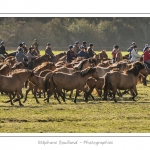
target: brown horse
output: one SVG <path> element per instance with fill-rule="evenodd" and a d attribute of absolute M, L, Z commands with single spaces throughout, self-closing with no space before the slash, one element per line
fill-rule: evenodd
<path fill-rule="evenodd" d="M 144 65 L 143 64 L 139 62 L 135 62 L 133 65 L 133 67 L 124 73 L 117 72 L 107 73 L 104 78 L 105 82 L 104 83 L 104 99 L 108 100 L 107 99 L 108 90 L 112 90 L 113 94 L 113 98 L 116 103 L 118 101 L 115 98 L 115 96 L 118 88 L 120 90 L 125 90 L 130 89 L 130 90 L 132 97 L 133 101 L 134 99 L 137 95 L 138 94 L 137 91 L 136 87 L 138 79 L 138 77 L 140 70 L 144 69 Z"/>
<path fill-rule="evenodd" d="M 104 83 L 104 78 L 103 77 L 99 77 L 97 80 L 91 77 L 89 78 L 88 79 L 86 83 L 88 85 L 89 89 L 87 93 L 87 97 L 90 95 L 94 101 L 94 97 L 90 94 L 92 93 L 94 88 L 95 88 L 99 95 L 100 96 L 102 96 L 102 91 Z"/>
<path fill-rule="evenodd" d="M 62 57 L 66 56 L 66 52 L 61 52 L 63 53 L 60 53 L 54 56 L 54 60 L 53 58 L 55 65 Z"/>
<path fill-rule="evenodd" d="M 56 69 L 55 64 L 51 62 L 45 62 L 35 68 L 33 70 L 36 75 L 39 75 L 41 71 L 45 70 L 46 69 L 52 70 L 52 71 Z"/>
<path fill-rule="evenodd" d="M 108 57 L 107 52 L 106 54 L 106 50 L 102 50 L 101 52 L 93 56 L 93 59 L 94 57 L 97 61 L 97 63 L 102 63 L 104 59 L 105 60 L 110 60 Z"/>
<path fill-rule="evenodd" d="M 120 52 L 116 54 L 116 61 L 118 62 L 123 60 L 122 53 Z"/>
<path fill-rule="evenodd" d="M 33 60 L 33 68 L 34 68 L 40 65 L 44 62 L 50 62 L 51 60 L 51 59 L 49 55 L 44 55 L 37 58 L 38 59 Z"/>
<path fill-rule="evenodd" d="M 18 69 L 25 69 L 25 67 L 23 63 L 22 62 L 18 62 L 16 63 L 15 63 L 11 69 L 13 70 Z"/>
<path fill-rule="evenodd" d="M 11 76 L 6 76 L 0 75 L 0 91 L 2 92 L 9 93 L 9 98 L 11 99 L 6 102 L 10 102 L 12 106 L 13 104 L 12 99 L 11 95 L 12 97 L 12 93 L 15 93 L 17 95 L 17 99 L 14 101 L 19 101 L 19 105 L 22 106 L 23 106 L 20 100 L 22 97 L 23 99 L 22 89 L 24 85 L 24 83 L 27 79 L 28 80 L 29 77 L 34 75 L 32 71 L 24 69 L 21 70 L 15 73 Z"/>
<path fill-rule="evenodd" d="M 62 89 L 69 91 L 71 91 L 75 89 L 76 89 L 76 93 L 74 101 L 75 104 L 76 102 L 76 100 L 79 93 L 79 90 L 86 92 L 87 88 L 85 86 L 87 79 L 91 76 L 95 78 L 99 78 L 98 77 L 97 73 L 96 68 L 88 68 L 81 71 L 78 71 L 72 74 L 69 74 L 60 72 L 56 72 L 52 75 L 51 79 L 47 78 L 46 81 L 49 81 L 52 86 L 53 84 L 53 92 L 55 88 L 56 90 L 57 91 L 53 93 L 56 93 L 57 92 L 62 98 L 65 102 L 65 99 L 62 94 Z"/>
<path fill-rule="evenodd" d="M 10 71 L 11 73 L 11 69 L 10 65 L 6 64 L 4 64 L 0 69 L 0 75 L 5 75 L 5 76 L 9 75 Z"/>

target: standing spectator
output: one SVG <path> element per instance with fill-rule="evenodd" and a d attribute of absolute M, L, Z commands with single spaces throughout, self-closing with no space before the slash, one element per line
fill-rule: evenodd
<path fill-rule="evenodd" d="M 77 40 L 73 46 L 73 51 L 76 58 L 78 54 L 78 53 L 80 50 L 79 46 L 79 42 Z"/>
<path fill-rule="evenodd" d="M 66 57 L 67 63 L 71 63 L 73 59 L 74 61 L 75 58 L 73 50 L 73 46 L 71 45 L 69 45 L 69 48 L 67 52 L 67 59 Z"/>
<path fill-rule="evenodd" d="M 135 45 L 133 48 L 132 52 L 131 53 L 132 58 L 131 56 L 131 62 L 134 62 L 139 60 L 140 57 L 141 59 L 141 55 L 139 55 L 137 50 L 137 46 Z"/>
<path fill-rule="evenodd" d="M 131 53 L 133 49 L 136 44 L 135 42 L 132 42 L 132 44 L 127 50 L 129 53 L 129 59 L 130 61 L 132 57 Z"/>
<path fill-rule="evenodd" d="M 94 50 L 93 49 L 93 45 L 94 47 L 93 43 L 90 43 L 88 49 L 87 49 L 89 57 L 93 57 L 95 54 Z"/>
<path fill-rule="evenodd" d="M 3 61 L 6 57 L 8 53 L 6 51 L 3 40 L 1 43 L 0 50 L 0 55 L 3 59 Z"/>
<path fill-rule="evenodd" d="M 39 45 L 37 41 L 37 39 L 34 39 L 34 44 L 33 42 L 32 47 L 34 47 L 34 48 L 40 56 Z"/>

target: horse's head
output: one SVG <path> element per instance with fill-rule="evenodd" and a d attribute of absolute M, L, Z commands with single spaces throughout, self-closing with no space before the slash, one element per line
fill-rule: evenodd
<path fill-rule="evenodd" d="M 108 54 L 107 56 L 106 50 L 102 50 L 101 53 L 102 51 L 103 58 L 109 59 L 108 58 Z"/>

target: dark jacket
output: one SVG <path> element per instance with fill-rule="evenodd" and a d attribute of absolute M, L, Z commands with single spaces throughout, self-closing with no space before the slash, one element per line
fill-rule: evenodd
<path fill-rule="evenodd" d="M 52 49 L 50 47 L 46 47 L 45 54 L 47 54 L 51 56 L 52 57 L 55 55 L 52 53 Z"/>
<path fill-rule="evenodd" d="M 79 51 L 77 56 L 80 57 L 84 57 L 85 59 L 86 55 L 84 51 Z"/>
<path fill-rule="evenodd" d="M 88 50 L 88 53 L 89 57 L 93 57 L 95 53 L 94 53 L 93 49 L 89 47 L 87 50 Z"/>
<path fill-rule="evenodd" d="M 71 63 L 73 59 L 74 55 L 73 51 L 68 50 L 67 53 L 67 59 L 66 57 L 67 61 L 67 62 Z"/>
<path fill-rule="evenodd" d="M 2 55 L 7 54 L 8 54 L 6 51 L 4 46 L 2 44 L 0 47 L 0 54 L 4 54 Z"/>
<path fill-rule="evenodd" d="M 24 59 L 28 59 L 27 55 L 26 57 L 25 54 L 21 51 L 20 51 L 16 54 L 16 58 L 17 62 L 24 62 Z"/>

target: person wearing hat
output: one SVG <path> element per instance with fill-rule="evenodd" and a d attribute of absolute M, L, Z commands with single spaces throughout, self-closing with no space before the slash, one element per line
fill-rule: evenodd
<path fill-rule="evenodd" d="M 88 48 L 86 46 L 86 42 L 84 40 L 82 43 L 82 46 L 84 46 L 84 48 Z"/>
<path fill-rule="evenodd" d="M 33 60 L 36 58 L 38 58 L 38 56 L 35 56 L 34 53 L 34 48 L 32 47 L 30 47 L 28 51 L 26 56 L 28 57 L 28 69 L 33 69 Z"/>
<path fill-rule="evenodd" d="M 81 57 L 86 58 L 86 55 L 84 50 L 84 46 L 82 45 L 80 50 L 77 55 L 77 57 Z"/>
<path fill-rule="evenodd" d="M 6 51 L 3 40 L 1 43 L 0 50 L 0 55 L 3 59 L 3 61 L 6 57 L 8 53 Z"/>
<path fill-rule="evenodd" d="M 17 52 L 15 57 L 17 62 L 22 62 L 23 63 L 25 67 L 27 67 L 27 63 L 23 60 L 25 59 L 29 59 L 28 58 L 22 51 L 22 49 L 21 46 L 18 50 L 18 54 Z"/>
<path fill-rule="evenodd" d="M 33 42 L 32 47 L 34 47 L 34 48 L 37 52 L 40 56 L 40 52 L 38 48 L 39 46 L 39 45 L 36 38 L 35 40 L 34 38 L 34 44 Z"/>
<path fill-rule="evenodd" d="M 116 62 L 116 58 L 117 54 L 120 50 L 119 51 L 119 46 L 118 45 L 114 45 L 113 47 L 112 54 L 112 63 L 115 63 Z"/>
<path fill-rule="evenodd" d="M 131 60 L 132 56 L 131 53 L 133 49 L 136 44 L 135 42 L 130 43 L 132 44 L 127 50 L 129 53 L 129 58 L 127 59 Z"/>
<path fill-rule="evenodd" d="M 16 51 L 18 54 L 20 47 L 22 52 L 23 52 L 23 45 L 24 44 L 20 43 Z"/>
<path fill-rule="evenodd" d="M 79 51 L 80 51 L 79 43 L 80 42 L 76 41 L 73 46 L 73 51 L 76 58 L 77 56 Z"/>
<path fill-rule="evenodd" d="M 93 45 L 94 47 L 93 43 L 90 43 L 88 49 L 87 49 L 89 57 L 93 57 L 95 54 L 94 50 L 93 49 Z"/>
<path fill-rule="evenodd" d="M 49 43 L 48 42 L 45 50 L 45 54 L 50 56 L 52 59 L 54 63 L 54 55 L 51 48 L 51 44 Z"/>
<path fill-rule="evenodd" d="M 73 50 L 73 46 L 71 45 L 69 45 L 69 48 L 67 52 L 67 55 L 66 59 L 67 63 L 71 63 L 72 61 L 73 59 L 74 61 L 75 57 Z"/>
<path fill-rule="evenodd" d="M 28 50 L 26 46 L 25 42 L 22 42 L 23 46 L 22 47 L 24 53 L 27 54 Z"/>
<path fill-rule="evenodd" d="M 133 48 L 132 53 L 131 51 L 131 56 L 132 56 L 130 61 L 133 62 L 138 61 L 141 57 L 141 55 L 139 55 L 137 50 L 137 46 L 135 45 Z"/>
<path fill-rule="evenodd" d="M 146 63 L 150 64 L 150 55 L 149 51 L 150 47 L 149 49 L 150 46 L 146 46 L 144 49 L 143 58 L 143 62 Z"/>

